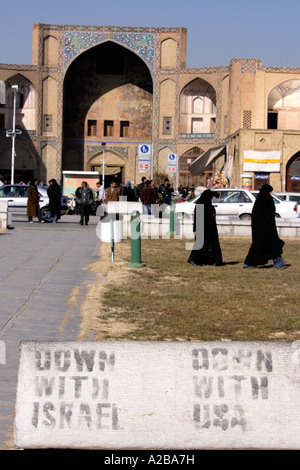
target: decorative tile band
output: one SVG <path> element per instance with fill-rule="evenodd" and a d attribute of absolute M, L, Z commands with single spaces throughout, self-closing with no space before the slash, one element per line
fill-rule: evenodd
<path fill-rule="evenodd" d="M 137 53 L 148 65 L 152 71 L 154 67 L 155 34 L 149 33 L 138 33 L 134 32 L 130 33 L 112 32 L 98 32 L 78 31 L 64 32 L 64 71 L 66 69 L 73 59 L 79 55 L 79 54 L 93 46 L 109 40 L 113 41 L 127 47 Z"/>

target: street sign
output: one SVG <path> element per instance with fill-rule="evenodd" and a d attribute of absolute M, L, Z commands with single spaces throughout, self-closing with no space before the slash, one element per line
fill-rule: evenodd
<path fill-rule="evenodd" d="M 138 161 L 138 171 L 142 171 L 141 172 L 145 171 L 149 171 L 150 169 L 150 163 L 148 162 L 142 161 Z"/>
<path fill-rule="evenodd" d="M 139 159 L 148 160 L 150 160 L 151 156 L 151 144 L 140 144 L 138 148 L 138 155 Z"/>
<path fill-rule="evenodd" d="M 172 165 L 168 164 L 167 167 L 167 173 L 176 173 L 177 168 L 176 165 Z"/>
<path fill-rule="evenodd" d="M 167 162 L 168 164 L 172 164 L 175 165 L 177 161 L 177 155 L 175 154 L 168 154 Z"/>

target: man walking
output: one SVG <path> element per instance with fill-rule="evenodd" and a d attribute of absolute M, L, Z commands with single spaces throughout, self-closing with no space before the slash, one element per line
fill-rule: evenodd
<path fill-rule="evenodd" d="M 91 209 L 91 205 L 93 202 L 94 198 L 92 190 L 89 188 L 87 182 L 83 181 L 80 186 L 76 191 L 75 195 L 76 197 L 76 201 L 79 207 L 80 221 L 80 225 L 88 225 L 89 221 L 89 217 Z"/>

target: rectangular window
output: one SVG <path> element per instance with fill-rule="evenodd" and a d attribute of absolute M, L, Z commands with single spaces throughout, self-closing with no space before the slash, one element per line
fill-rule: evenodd
<path fill-rule="evenodd" d="M 278 129 L 278 113 L 276 112 L 268 112 L 268 129 Z"/>
<path fill-rule="evenodd" d="M 97 134 L 97 121 L 95 120 L 88 120 L 88 136 L 96 136 Z"/>
<path fill-rule="evenodd" d="M 5 127 L 5 116 L 4 114 L 0 114 L 0 129 L 4 129 Z"/>
<path fill-rule="evenodd" d="M 104 121 L 104 136 L 107 137 L 112 137 L 114 134 L 114 122 L 112 121 Z"/>
<path fill-rule="evenodd" d="M 129 121 L 121 121 L 120 124 L 120 137 L 129 137 Z"/>

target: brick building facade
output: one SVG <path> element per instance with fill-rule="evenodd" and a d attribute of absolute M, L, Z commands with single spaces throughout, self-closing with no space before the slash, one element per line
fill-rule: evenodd
<path fill-rule="evenodd" d="M 0 173 L 10 178 L 12 144 L 6 130 L 12 129 L 13 103 L 12 85 L 18 85 L 16 112 L 16 127 L 23 132 L 16 137 L 15 180 L 27 180 L 35 175 L 42 182 L 54 177 L 61 182 L 62 171 L 102 171 L 103 153 L 105 149 L 105 168 L 107 185 L 113 177 L 123 183 L 128 180 L 138 183 L 143 175 L 150 177 L 150 171 L 140 171 L 138 164 L 138 145 L 145 143 L 152 144 L 153 174 L 167 174 L 175 184 L 175 175 L 167 172 L 168 154 L 178 154 L 179 185 L 207 185 L 207 179 L 223 171 L 227 185 L 241 187 L 247 179 L 255 189 L 267 180 L 278 191 L 300 191 L 300 68 L 274 67 L 263 66 L 259 59 L 234 58 L 228 66 L 186 68 L 186 44 L 187 32 L 185 28 L 104 27 L 34 24 L 33 29 L 33 44 L 32 65 L 0 64 L 0 81 L 5 87 L 5 102 L 0 105 Z"/>

